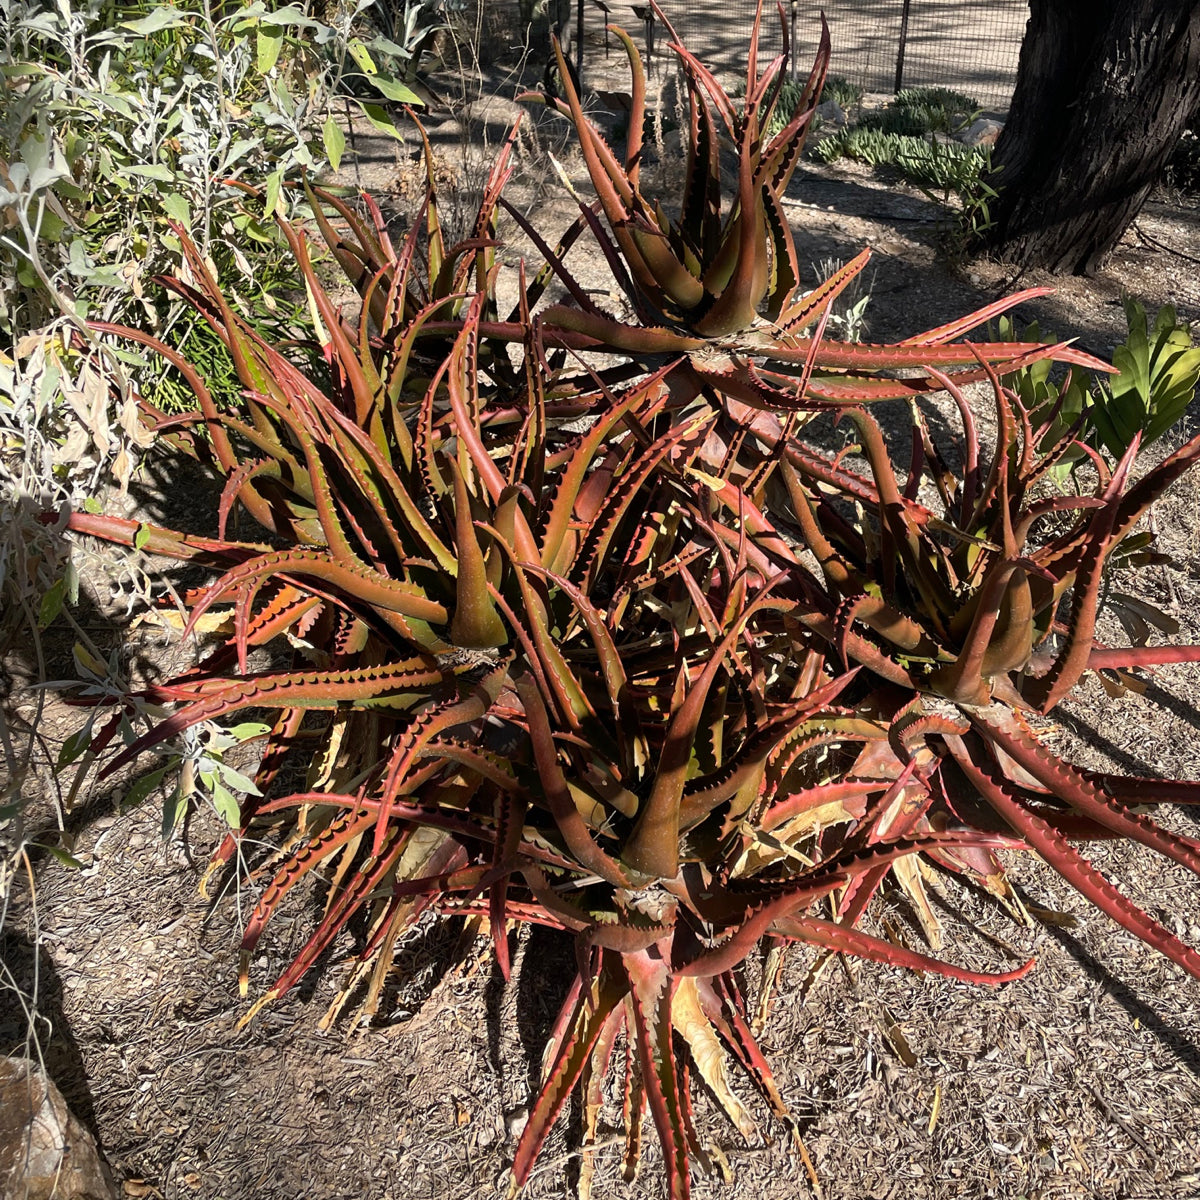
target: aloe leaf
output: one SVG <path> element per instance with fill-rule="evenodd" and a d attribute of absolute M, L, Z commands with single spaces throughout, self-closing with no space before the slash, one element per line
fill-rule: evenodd
<path fill-rule="evenodd" d="M 780 328 L 783 333 L 794 334 L 805 328 L 827 311 L 833 301 L 862 271 L 870 260 L 871 248 L 865 248 L 851 260 L 842 266 L 814 289 L 785 308 L 780 315 Z"/>
<path fill-rule="evenodd" d="M 259 898 L 245 926 L 240 949 L 244 955 L 252 952 L 272 915 L 289 891 L 311 871 L 321 866 L 327 858 L 341 851 L 369 830 L 373 822 L 373 814 L 360 809 L 346 811 L 338 816 L 322 831 L 288 854 L 277 869 Z"/>
<path fill-rule="evenodd" d="M 568 997 L 551 1042 L 551 1054 L 538 1096 L 532 1107 L 513 1160 L 509 1200 L 516 1196 L 527 1180 L 546 1137 L 584 1071 L 614 1009 L 623 1002 L 629 989 L 617 982 L 612 972 L 603 970 L 589 991 L 573 990 Z"/>
<path fill-rule="evenodd" d="M 1032 958 L 1013 970 L 1005 972 L 978 972 L 965 969 L 838 923 L 812 917 L 788 917 L 775 922 L 774 932 L 785 937 L 890 965 L 920 972 L 927 972 L 968 983 L 996 986 L 1022 978 L 1036 966 L 1036 959 Z"/>
<path fill-rule="evenodd" d="M 317 961 L 345 925 L 364 904 L 380 884 L 392 871 L 405 850 L 410 831 L 393 831 L 382 853 L 367 858 L 359 867 L 351 882 L 343 888 L 302 950 L 262 998 L 238 1024 L 245 1025 L 262 1006 L 286 994 Z M 436 865 L 445 869 L 460 865 L 465 856 L 461 848 L 451 842 L 447 842 Z"/>
<path fill-rule="evenodd" d="M 662 1147 L 666 1165 L 668 1194 L 671 1200 L 686 1200 L 689 1195 L 689 1166 L 683 1106 L 672 1043 L 672 1005 L 678 982 L 663 959 L 646 951 L 622 956 L 621 962 L 629 983 L 637 1035 L 636 1040 L 643 1084 Z"/>
<path fill-rule="evenodd" d="M 465 482 L 454 460 L 450 460 L 455 500 L 457 571 L 455 583 L 455 608 L 450 623 L 450 639 L 454 645 L 477 649 L 494 648 L 507 644 L 508 632 L 496 609 L 489 593 L 483 551 L 478 540 L 472 516 L 470 499 Z"/>
<path fill-rule="evenodd" d="M 1066 642 L 1048 673 L 1029 687 L 1030 698 L 1045 711 L 1052 709 L 1074 686 L 1085 669 L 1092 649 L 1105 561 L 1115 544 L 1114 527 L 1119 518 L 1119 498 L 1139 446 L 1136 435 L 1100 498 L 1103 506 L 1094 510 L 1083 541 L 1083 555 L 1075 576 L 1073 605 Z"/>
<path fill-rule="evenodd" d="M 1023 728 L 1017 717 L 1006 709 L 972 711 L 970 715 L 974 727 L 987 740 L 996 746 L 1011 760 L 1062 801 L 1095 822 L 1156 851 L 1200 875 L 1200 845 L 1192 839 L 1175 835 L 1113 800 L 1076 768 L 1048 751 L 1027 728 Z"/>
<path fill-rule="evenodd" d="M 641 57 L 632 39 L 624 29 L 614 26 L 612 30 L 624 46 L 630 64 L 631 82 L 630 110 L 628 115 L 625 170 L 632 188 L 637 189 L 639 180 L 645 119 L 646 79 Z"/>
<path fill-rule="evenodd" d="M 1181 941 L 1130 901 L 1111 884 L 1058 833 L 1011 795 L 1010 787 L 981 767 L 963 739 L 949 735 L 945 740 L 963 774 L 1004 820 L 1074 888 L 1130 932 L 1177 963 L 1195 977 L 1200 979 L 1200 953 Z"/>
<path fill-rule="evenodd" d="M 597 845 L 578 811 L 572 798 L 560 764 L 545 706 L 535 683 L 529 677 L 522 677 L 514 681 L 523 704 L 543 798 L 569 851 L 583 867 L 618 887 L 630 887 L 629 879 L 620 865 Z"/>
<path fill-rule="evenodd" d="M 777 576 L 762 588 L 753 602 L 747 606 L 719 645 L 713 648 L 699 679 L 688 690 L 684 699 L 675 709 L 663 741 L 652 791 L 622 852 L 622 860 L 639 873 L 668 879 L 674 878 L 679 868 L 680 807 L 693 748 L 708 695 L 735 643 L 742 637 L 746 625 L 763 607 L 775 603 L 769 593 L 779 580 Z"/>
<path fill-rule="evenodd" d="M 73 511 L 68 519 L 67 529 L 131 547 L 140 542 L 139 548 L 146 552 L 209 566 L 222 567 L 242 563 L 271 549 L 264 544 L 204 538 L 180 533 L 155 525 L 107 515 Z"/>
<path fill-rule="evenodd" d="M 431 688 L 444 681 L 444 672 L 423 657 L 398 664 L 395 670 L 386 667 L 327 672 L 272 672 L 230 680 L 202 691 L 199 698 L 167 717 L 120 753 L 105 769 L 105 776 L 112 773 L 141 753 L 197 723 L 214 719 L 245 708 L 268 707 L 336 709 L 345 704 L 385 707 L 405 711 L 426 698 Z"/>

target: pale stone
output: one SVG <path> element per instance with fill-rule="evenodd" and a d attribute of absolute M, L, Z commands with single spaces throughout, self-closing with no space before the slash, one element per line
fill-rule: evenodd
<path fill-rule="evenodd" d="M 819 104 L 815 110 L 815 115 L 823 124 L 836 129 L 843 128 L 847 122 L 846 113 L 836 100 L 828 99 Z"/>
<path fill-rule="evenodd" d="M 988 147 L 994 146 L 1003 128 L 1002 123 L 986 118 L 979 118 L 961 135 L 960 139 L 963 144 L 973 147 L 983 146 Z"/>
<path fill-rule="evenodd" d="M 37 1064 L 26 1058 L 0 1058 L 0 1196 L 36 1200 L 115 1200 L 116 1193 L 90 1133 L 69 1110 L 62 1095 Z"/>

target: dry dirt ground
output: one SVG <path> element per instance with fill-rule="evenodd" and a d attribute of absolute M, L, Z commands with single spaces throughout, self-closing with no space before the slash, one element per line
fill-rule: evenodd
<path fill-rule="evenodd" d="M 94 1132 L 126 1195 L 178 1200 L 439 1200 L 504 1194 L 504 1171 L 538 1072 L 538 1056 L 570 971 L 570 950 L 539 934 L 521 945 L 512 984 L 504 987 L 482 946 L 469 948 L 466 970 L 448 971 L 462 935 L 458 925 L 422 926 L 405 945 L 383 1015 L 371 1028 L 318 1033 L 317 1022 L 337 989 L 346 940 L 301 987 L 240 1032 L 236 943 L 251 894 L 204 903 L 195 884 L 220 831 L 215 815 L 198 810 L 183 836 L 163 845 L 155 803 L 118 816 L 118 792 L 98 788 L 66 820 L 82 870 L 67 870 L 45 855 L 35 859 L 36 892 L 18 879 L 1 937 L 5 965 L 27 994 L 37 991 L 36 1035 L 53 1077 Z M 1026 902 L 1062 916 L 1025 929 L 948 878 L 937 896 L 957 961 L 994 964 L 1036 953 L 1040 965 L 1026 978 L 994 992 L 863 963 L 832 969 L 806 992 L 807 956 L 794 952 L 763 1040 L 829 1199 L 1095 1197 L 1152 1200 L 1200 1196 L 1200 985 L 1088 907 L 1048 869 L 1028 859 L 1013 868 Z M 788 196 L 803 263 L 846 258 L 871 245 L 869 338 L 905 337 L 979 306 L 1015 284 L 996 263 L 949 264 L 937 251 L 946 214 L 918 193 L 854 168 L 804 166 Z M 1119 298 L 1128 291 L 1153 307 L 1172 300 L 1191 322 L 1200 320 L 1196 264 L 1200 225 L 1194 199 L 1161 195 L 1149 205 L 1106 269 L 1096 279 L 1055 281 L 1060 291 L 1020 312 L 1104 355 L 1125 329 Z M 1200 777 L 1196 667 L 1160 669 L 1145 696 L 1112 701 L 1093 683 L 1062 717 L 1057 737 L 1076 759 L 1138 773 Z M 1200 489 L 1186 481 L 1156 509 L 1157 530 L 1179 565 L 1145 572 L 1131 586 L 1180 620 L 1182 641 L 1200 641 Z M 750 1200 L 806 1195 L 805 1174 L 778 1127 L 767 1145 L 746 1148 L 701 1095 L 700 1121 L 730 1162 L 733 1182 L 694 1178 L 695 1195 Z M 1117 845 L 1097 849 L 1094 860 L 1153 915 L 1190 941 L 1200 943 L 1200 883 L 1148 852 Z M 447 179 L 466 192 L 495 143 L 496 126 L 444 114 L 430 124 Z M 304 942 L 319 913 L 319 895 L 299 888 L 259 945 L 251 988 L 263 989 Z M 573 214 L 546 156 L 553 134 L 527 137 L 513 197 L 550 227 Z M 153 518 L 187 519 L 216 498 L 179 465 L 156 465 L 137 483 L 134 500 Z M 370 142 L 360 130 L 357 177 L 402 215 L 413 186 L 412 147 Z M 661 1195 L 664 1174 L 652 1135 L 638 1182 L 621 1182 L 612 1108 L 593 1193 L 614 1200 Z M 567 1196 L 575 1173 L 579 1112 L 561 1121 L 527 1190 L 531 1196 Z M 120 642 L 110 560 L 87 556 L 81 621 L 102 644 Z M 0 991 L 0 1053 L 20 1050 L 28 1033 L 25 1009 L 13 990 Z M 50 759 L 79 719 L 53 699 L 39 733 Z M 11 712 L 30 712 L 29 665 L 16 657 L 6 665 Z M 168 650 L 147 634 L 125 652 L 146 670 L 165 670 Z M 886 896 L 871 919 L 916 929 L 901 898 Z M 34 824 L 52 840 L 55 821 L 49 793 L 33 809 Z M 1197 836 L 1195 814 L 1164 813 L 1172 828 Z M 590 287 L 607 288 L 601 271 L 579 263 Z M 60 672 L 68 670 L 70 637 L 54 648 Z"/>

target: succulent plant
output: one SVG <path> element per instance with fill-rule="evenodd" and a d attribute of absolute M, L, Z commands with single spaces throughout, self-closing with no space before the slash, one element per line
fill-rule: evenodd
<path fill-rule="evenodd" d="M 882 939 L 859 927 L 871 897 L 890 876 L 911 896 L 936 951 L 942 936 L 923 893 L 921 860 L 972 876 L 1009 901 L 1000 852 L 1034 848 L 1104 910 L 1197 975 L 1200 958 L 1095 873 L 1069 841 L 1129 836 L 1196 870 L 1196 847 L 1133 811 L 1133 799 L 1196 800 L 1194 784 L 1147 785 L 1081 771 L 1055 758 L 1031 727 L 1090 669 L 1200 658 L 1195 648 L 1109 650 L 1094 639 L 1103 568 L 1152 500 L 1200 456 L 1198 439 L 1127 488 L 1136 443 L 1114 468 L 1093 451 L 1094 494 L 1064 497 L 1041 490 L 1051 466 L 1074 445 L 1070 431 L 1049 441 L 999 375 L 1044 358 L 1103 367 L 1069 346 L 960 340 L 1030 292 L 892 346 L 842 345 L 823 336 L 829 303 L 866 263 L 862 255 L 808 295 L 797 295 L 792 238 L 780 202 L 826 68 L 825 38 L 802 106 L 777 138 L 761 138 L 786 60 L 749 68 L 740 112 L 697 60 L 675 44 L 688 86 L 692 150 L 679 220 L 642 195 L 636 139 L 619 164 L 567 92 L 598 197 L 553 249 L 525 222 L 547 261 L 531 279 L 519 266 L 517 309 L 500 317 L 498 242 L 508 150 L 491 175 L 470 238 L 446 245 L 431 170 L 425 202 L 399 247 L 369 200 L 366 218 L 325 190 L 309 189 L 318 228 L 363 300 L 354 320 L 337 310 L 313 269 L 305 235 L 281 223 L 305 277 L 329 373 L 326 391 L 250 330 L 189 246 L 192 285 L 168 279 L 228 347 L 245 391 L 238 411 L 219 411 L 189 363 L 147 335 L 103 326 L 157 348 L 187 377 L 199 410 L 147 422 L 213 464 L 225 481 L 215 539 L 77 512 L 71 528 L 212 568 L 216 580 L 188 595 L 192 627 L 219 606 L 233 627 L 195 668 L 139 694 L 174 711 L 112 758 L 110 772 L 192 725 L 246 709 L 271 710 L 273 725 L 240 824 L 214 855 L 213 872 L 229 867 L 250 833 L 278 845 L 279 855 L 249 864 L 261 891 L 242 943 L 248 957 L 287 891 L 315 870 L 330 884 L 326 911 L 306 946 L 249 1012 L 287 992 L 348 926 L 359 938 L 356 962 L 328 1020 L 365 985 L 364 1015 L 374 1013 L 400 937 L 427 910 L 485 922 L 506 976 L 511 925 L 540 924 L 573 936 L 576 965 L 512 1170 L 513 1191 L 527 1179 L 548 1131 L 575 1088 L 583 1094 L 586 1193 L 603 1083 L 618 1056 L 632 1172 L 646 1108 L 662 1141 L 670 1195 L 688 1195 L 690 1161 L 708 1161 L 691 1115 L 688 1076 L 697 1070 L 745 1138 L 758 1126 L 729 1078 L 730 1055 L 778 1118 L 788 1110 L 753 1036 L 740 966 L 766 938 L 996 985 L 1030 969 L 970 970 Z M 635 319 L 600 312 L 569 272 L 569 247 L 587 233 L 625 283 Z M 868 401 L 909 400 L 914 431 L 908 473 L 897 472 Z M 801 438 L 806 420 L 829 409 L 854 427 L 862 467 Z M 965 430 L 957 446 L 940 445 L 916 400 L 939 389 L 951 395 Z M 988 462 L 963 386 L 990 383 L 999 435 Z M 715 112 L 738 151 L 736 195 L 722 211 Z M 235 506 L 264 528 L 263 542 L 226 536 Z M 286 665 L 252 669 L 252 650 L 286 640 Z M 634 109 L 643 104 L 638 52 L 622 32 L 634 73 Z M 541 304 L 552 276 L 576 304 Z M 291 781 L 302 748 L 306 779 Z"/>

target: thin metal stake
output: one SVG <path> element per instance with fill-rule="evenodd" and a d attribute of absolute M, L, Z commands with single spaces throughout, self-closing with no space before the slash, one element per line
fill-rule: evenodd
<path fill-rule="evenodd" d="M 797 62 L 798 56 L 796 46 L 796 30 L 798 10 L 798 0 L 791 0 L 790 23 L 790 44 L 791 62 L 790 67 L 791 79 L 794 84 L 797 78 Z"/>
<path fill-rule="evenodd" d="M 584 86 L 583 78 L 584 72 L 584 10 L 585 0 L 577 0 L 576 23 L 576 64 L 577 86 L 582 97 Z"/>
<path fill-rule="evenodd" d="M 902 90 L 903 82 L 903 76 L 904 60 L 908 29 L 911 0 L 902 0 L 902 10 L 900 34 L 898 47 L 894 90 L 897 94 Z"/>

